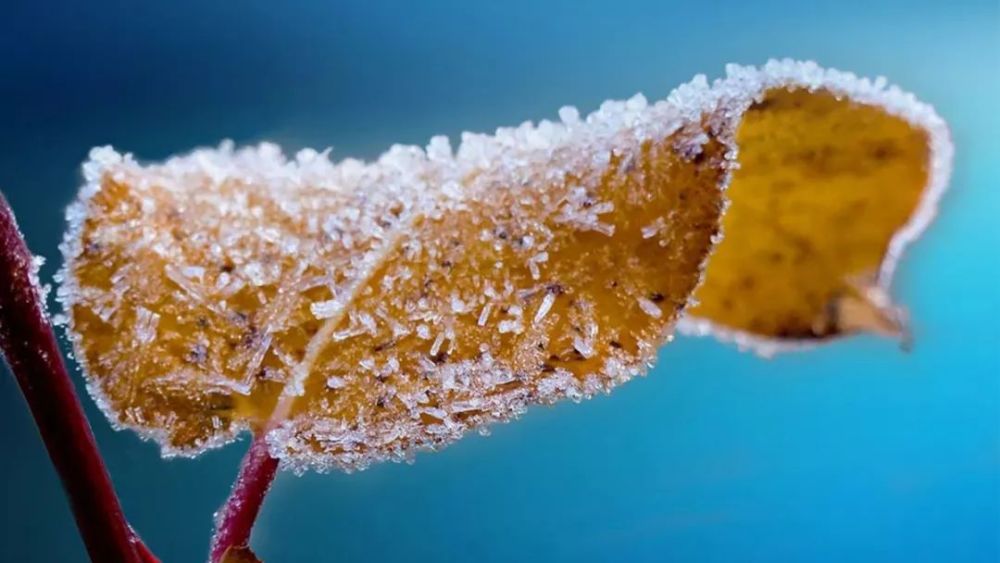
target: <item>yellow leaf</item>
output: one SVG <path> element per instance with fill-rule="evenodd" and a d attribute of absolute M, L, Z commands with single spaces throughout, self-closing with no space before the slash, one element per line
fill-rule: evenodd
<path fill-rule="evenodd" d="M 167 454 L 192 454 L 225 441 L 242 428 L 270 428 L 274 453 L 294 464 L 353 469 L 380 459 L 405 457 L 416 448 L 438 447 L 487 422 L 514 418 L 529 404 L 587 397 L 621 383 L 651 363 L 694 288 L 719 226 L 727 147 L 668 104 L 654 109 L 639 99 L 609 105 L 583 123 L 568 108 L 562 112 L 567 124 L 500 130 L 495 137 L 467 135 L 457 157 L 437 138 L 424 150 L 397 147 L 371 166 L 351 161 L 332 166 L 323 154 L 303 153 L 289 163 L 270 145 L 241 150 L 204 150 L 157 165 L 142 166 L 107 149 L 96 149 L 85 169 L 89 183 L 73 212 L 64 295 L 79 359 L 102 406 L 116 422 L 158 440 Z M 650 234 L 649 227 L 668 220 L 671 228 Z"/>
<path fill-rule="evenodd" d="M 736 133 L 740 164 L 727 191 L 730 204 L 723 222 L 724 239 L 711 257 L 703 285 L 694 293 L 698 305 L 690 309 L 683 328 L 690 332 L 712 332 L 765 353 L 862 331 L 869 331 L 902 338 L 908 337 L 899 310 L 891 304 L 888 292 L 893 271 L 905 245 L 920 233 L 932 217 L 949 175 L 952 148 L 946 126 L 930 107 L 901 92 L 832 71 L 812 74 L 808 83 L 788 89 L 789 67 L 771 63 L 766 69 L 760 95 L 744 114 Z"/>
<path fill-rule="evenodd" d="M 397 146 L 372 165 L 349 160 L 333 165 L 325 155 L 305 150 L 288 162 L 272 144 L 235 151 L 227 145 L 144 167 L 108 148 L 93 151 L 80 201 L 71 208 L 61 294 L 76 352 L 98 402 L 112 420 L 158 441 L 167 455 L 192 455 L 227 441 L 244 428 L 267 432 L 272 452 L 293 469 L 362 468 L 375 460 L 408 458 L 416 449 L 441 447 L 470 430 L 517 416 L 529 405 L 602 393 L 648 368 L 693 293 L 718 234 L 736 141 L 748 138 L 755 111 L 816 86 L 869 103 L 880 90 L 847 75 L 825 74 L 810 63 L 774 63 L 763 70 L 732 68 L 730 77 L 711 86 L 701 77 L 651 106 L 640 95 L 626 102 L 609 102 L 583 121 L 571 107 L 560 111 L 561 122 L 499 130 L 495 136 L 465 135 L 455 156 L 444 138 L 434 138 L 426 150 Z M 858 299 L 844 301 L 838 319 L 871 324 Z M 786 124 L 768 125 L 764 118 L 759 135 L 785 134 Z M 812 135 L 810 127 L 790 128 L 787 142 Z M 784 252 L 788 240 L 770 234 L 765 240 Z M 805 97 L 809 106 L 826 98 L 822 89 Z M 745 267 L 722 257 L 722 272 Z M 745 110 L 766 93 L 737 131 Z M 815 80 L 837 78 L 840 90 Z M 871 295 L 864 286 L 853 297 Z"/>

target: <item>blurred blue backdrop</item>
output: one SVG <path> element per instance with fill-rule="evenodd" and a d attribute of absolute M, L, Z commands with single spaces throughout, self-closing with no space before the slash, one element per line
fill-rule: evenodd
<path fill-rule="evenodd" d="M 302 561 L 919 561 L 1000 561 L 1000 268 L 996 255 L 1000 242 L 1000 4 L 995 0 L 959 2 L 878 1 L 640 2 L 127 2 L 5 2 L 0 19 L 0 182 L 34 251 L 49 258 L 46 277 L 57 268 L 64 210 L 80 182 L 79 164 L 91 146 L 109 143 L 149 160 L 224 139 L 280 141 L 288 150 L 332 145 L 340 156 L 373 157 L 394 142 L 422 144 L 437 132 L 452 135 L 552 117 L 563 103 L 591 111 L 603 100 L 642 92 L 655 99 L 700 71 L 718 77 L 725 62 L 761 63 L 770 57 L 806 58 L 867 75 L 883 74 L 935 105 L 952 126 L 958 151 L 954 177 L 939 220 L 902 263 L 895 293 L 915 317 L 916 348 L 904 354 L 891 342 L 860 338 L 766 362 L 708 340 L 680 339 L 666 348 L 651 375 L 591 402 L 534 409 L 518 423 L 497 427 L 490 438 L 473 436 L 438 454 L 419 455 L 417 465 L 382 465 L 357 475 L 280 475 L 261 517 L 253 543 L 267 562 Z M 161 461 L 155 448 L 128 433 L 114 433 L 86 398 L 88 412 L 131 520 L 166 563 L 203 561 L 215 510 L 225 496 L 247 442 L 188 461 Z M 0 432 L 5 453 L 0 469 L 0 561 L 83 561 L 85 556 L 61 490 L 11 377 L 0 377 Z"/>

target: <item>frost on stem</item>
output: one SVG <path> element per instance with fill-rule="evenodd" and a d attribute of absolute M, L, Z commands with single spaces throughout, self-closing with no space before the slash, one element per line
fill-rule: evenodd
<path fill-rule="evenodd" d="M 735 163 L 737 127 L 745 111 L 773 91 L 826 91 L 877 106 L 880 99 L 862 88 L 833 87 L 864 82 L 808 63 L 781 62 L 760 69 L 730 68 L 728 77 L 711 85 L 701 76 L 652 105 L 640 95 L 624 102 L 607 102 L 584 119 L 572 107 L 559 110 L 561 122 L 498 129 L 494 136 L 466 134 L 454 154 L 446 138 L 434 137 L 426 149 L 395 146 L 375 163 L 331 162 L 325 152 L 305 151 L 288 160 L 271 144 L 236 150 L 229 143 L 145 167 L 109 148 L 95 150 L 85 168 L 87 184 L 69 214 L 71 228 L 64 247 L 67 262 L 60 291 L 76 350 L 96 399 L 111 419 L 158 441 L 167 454 L 190 455 L 230 440 L 239 430 L 277 423 L 266 435 L 273 453 L 294 469 L 357 469 L 382 459 L 409 459 L 418 448 L 437 448 L 491 422 L 514 418 L 530 404 L 584 398 L 605 391 L 647 369 L 699 283 L 703 265 L 719 238 L 724 188 Z M 278 404 L 282 420 L 270 421 Z"/>
<path fill-rule="evenodd" d="M 128 525 L 63 361 L 45 309 L 45 301 L 48 289 L 39 283 L 38 273 L 43 260 L 32 256 L 17 226 L 13 212 L 0 193 L 0 355 L 9 367 L 22 392 L 55 469 L 59 476 L 90 559 L 112 563 L 136 563 L 155 560 Z"/>
<path fill-rule="evenodd" d="M 250 536 L 254 523 L 277 470 L 278 460 L 269 455 L 266 442 L 259 437 L 254 439 L 241 464 L 240 470 L 230 495 L 225 504 L 215 516 L 216 524 L 210 550 L 210 563 L 233 563 L 237 561 L 258 561 L 248 547 Z"/>

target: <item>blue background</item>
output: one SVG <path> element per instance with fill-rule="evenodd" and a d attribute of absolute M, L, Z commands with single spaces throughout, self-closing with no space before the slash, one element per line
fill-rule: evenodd
<path fill-rule="evenodd" d="M 532 409 L 520 422 L 495 428 L 492 438 L 472 436 L 440 453 L 420 455 L 415 466 L 385 464 L 355 475 L 280 475 L 260 519 L 253 544 L 266 561 L 845 561 L 1000 561 L 1000 266 L 998 262 L 1000 198 L 1000 9 L 997 2 L 714 2 L 299 2 L 15 2 L 0 13 L 0 181 L 35 252 L 50 258 L 46 277 L 56 270 L 64 211 L 80 182 L 79 164 L 91 146 L 109 143 L 149 160 L 228 138 L 241 143 L 270 139 L 290 149 L 334 145 L 335 155 L 373 157 L 394 142 L 423 144 L 432 134 L 490 130 L 529 119 L 552 118 L 563 103 L 592 111 L 603 99 L 628 97 L 639 90 L 656 99 L 700 71 L 718 77 L 727 61 L 760 64 L 770 57 L 799 57 L 868 75 L 883 74 L 935 105 L 952 126 L 958 152 L 954 176 L 939 219 L 903 262 L 894 293 L 913 312 L 916 345 L 908 355 L 886 340 L 860 338 L 766 362 L 709 340 L 681 339 L 664 349 L 653 373 L 593 402 Z M 203 561 L 215 511 L 226 495 L 246 442 L 190 460 L 162 461 L 155 447 L 128 433 L 114 433 L 86 398 L 87 409 L 130 518 L 164 562 Z M 0 561 L 83 561 L 84 554 L 58 483 L 11 377 L 0 377 L 1 488 Z"/>

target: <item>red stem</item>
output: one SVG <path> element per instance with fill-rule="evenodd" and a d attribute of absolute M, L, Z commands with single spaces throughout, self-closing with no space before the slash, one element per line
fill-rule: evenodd
<path fill-rule="evenodd" d="M 155 560 L 141 542 L 128 525 L 65 365 L 47 317 L 33 272 L 32 257 L 17 226 L 14 214 L 0 193 L 0 348 L 24 396 L 68 498 L 79 530 L 92 561 L 104 563 L 144 563 Z"/>
<path fill-rule="evenodd" d="M 252 528 L 278 468 L 278 460 L 270 455 L 263 431 L 256 436 L 242 461 L 239 473 L 230 495 L 216 517 L 216 531 L 212 541 L 210 559 L 212 563 L 220 562 L 228 549 L 232 547 L 244 547 L 248 546 Z"/>
<path fill-rule="evenodd" d="M 133 540 L 140 562 L 145 563 L 161 563 L 160 561 L 138 537 L 133 530 Z"/>

